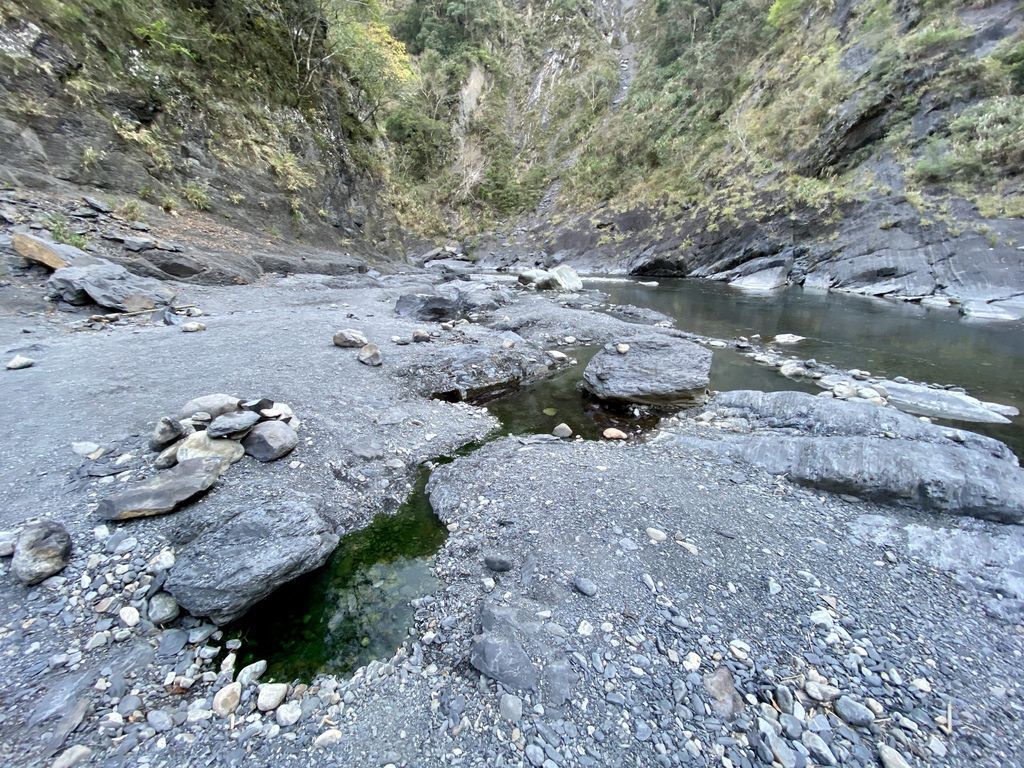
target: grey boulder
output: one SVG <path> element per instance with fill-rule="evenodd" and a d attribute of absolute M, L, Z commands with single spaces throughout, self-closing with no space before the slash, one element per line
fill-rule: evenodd
<path fill-rule="evenodd" d="M 66 567 L 70 557 L 72 546 L 71 538 L 64 526 L 52 520 L 44 519 L 28 523 L 21 532 L 16 541 L 12 563 L 12 571 L 17 579 L 27 585 L 32 585 L 58 573 Z"/>
<path fill-rule="evenodd" d="M 702 403 L 706 400 L 712 356 L 710 351 L 690 341 L 665 334 L 652 334 L 623 339 L 607 344 L 591 359 L 584 372 L 583 387 L 597 398 L 608 401 L 663 406 L 686 406 Z M 618 352 L 616 346 L 625 343 L 629 350 L 624 354 Z"/>
<path fill-rule="evenodd" d="M 709 411 L 728 423 L 730 431 L 705 440 L 688 433 L 676 437 L 687 445 L 725 453 L 805 485 L 882 502 L 897 503 L 929 510 L 968 515 L 999 522 L 1018 523 L 1024 521 L 1024 474 L 1011 451 L 999 441 L 965 431 L 925 424 L 895 410 L 792 392 L 768 393 L 742 391 L 722 393 L 710 404 Z"/>
<path fill-rule="evenodd" d="M 169 572 L 165 587 L 186 610 L 197 616 L 207 616 L 217 623 L 227 623 L 243 615 L 247 609 L 285 583 L 322 565 L 337 545 L 338 537 L 329 524 L 311 505 L 303 502 L 286 502 L 263 508 L 246 508 L 219 527 L 196 538 L 177 553 L 175 563 Z"/>
<path fill-rule="evenodd" d="M 362 332 L 352 329 L 344 329 L 336 332 L 333 337 L 333 345 L 344 348 L 360 348 L 366 345 L 368 341 L 366 337 Z"/>
<path fill-rule="evenodd" d="M 57 269 L 46 283 L 52 296 L 75 305 L 94 303 L 102 307 L 122 311 L 133 311 L 151 309 L 169 304 L 175 296 L 175 291 L 161 281 L 135 275 L 119 265 L 103 260 L 81 266 L 70 266 Z"/>
<path fill-rule="evenodd" d="M 420 320 L 439 322 L 457 319 L 462 313 L 462 307 L 459 300 L 435 294 L 405 294 L 400 296 L 396 304 L 395 312 L 398 316 Z"/>
<path fill-rule="evenodd" d="M 298 435 L 292 427 L 282 421 L 270 420 L 256 425 L 242 441 L 243 448 L 247 454 L 262 462 L 270 462 L 285 456 L 295 448 L 298 442 Z"/>
<path fill-rule="evenodd" d="M 217 481 L 227 464 L 215 457 L 182 460 L 172 468 L 161 472 L 153 478 L 116 493 L 102 500 L 99 504 L 97 514 L 102 520 L 123 520 L 160 515 L 170 512 L 182 504 L 205 492 Z"/>

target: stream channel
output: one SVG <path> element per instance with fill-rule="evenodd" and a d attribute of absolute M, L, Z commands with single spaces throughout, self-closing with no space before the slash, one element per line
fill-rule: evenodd
<path fill-rule="evenodd" d="M 1024 409 L 1024 323 L 983 324 L 963 321 L 954 309 L 934 309 L 912 304 L 831 293 L 816 293 L 796 288 L 756 295 L 707 281 L 661 280 L 657 286 L 637 282 L 595 280 L 586 286 L 607 293 L 610 303 L 650 308 L 672 317 L 677 328 L 722 340 L 759 334 L 766 339 L 784 332 L 806 337 L 785 352 L 842 367 L 865 369 L 876 375 L 962 386 L 975 397 Z M 425 488 L 431 469 L 422 467 L 410 497 L 395 514 L 378 516 L 369 527 L 344 537 L 325 566 L 286 585 L 251 610 L 232 629 L 243 641 L 243 664 L 265 658 L 269 664 L 266 679 L 307 681 L 320 672 L 344 675 L 373 659 L 389 658 L 406 638 L 415 610 L 410 602 L 437 589 L 430 563 L 448 533 L 432 512 Z M 579 364 L 486 404 L 501 423 L 491 438 L 509 434 L 549 433 L 560 421 L 568 424 L 576 435 L 595 440 L 608 425 L 631 433 L 654 425 L 656 418 L 609 412 L 584 399 L 577 386 L 585 366 L 598 346 L 571 349 Z M 710 389 L 722 391 L 736 389 L 821 391 L 811 382 L 790 380 L 732 348 L 714 350 Z M 957 424 L 1007 442 L 1019 456 L 1024 454 L 1024 428 L 1019 417 L 1009 424 Z"/>

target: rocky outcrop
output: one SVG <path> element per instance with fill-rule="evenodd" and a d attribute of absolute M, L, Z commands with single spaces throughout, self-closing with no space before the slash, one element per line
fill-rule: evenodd
<path fill-rule="evenodd" d="M 698 446 L 731 455 L 806 485 L 874 500 L 1010 523 L 1024 522 L 1024 473 L 1007 447 L 989 438 L 917 422 L 911 417 L 867 404 L 820 398 L 800 393 L 729 392 L 715 399 L 701 420 L 728 430 L 712 439 L 701 440 L 689 434 L 677 439 L 698 440 Z"/>
<path fill-rule="evenodd" d="M 150 309 L 168 304 L 175 298 L 175 291 L 166 284 L 157 280 L 134 275 L 121 266 L 102 259 L 96 259 L 93 263 L 81 266 L 69 266 L 57 269 L 47 282 L 47 286 L 53 296 L 74 305 L 94 303 L 102 307 L 119 311 L 134 311 Z"/>
<path fill-rule="evenodd" d="M 702 403 L 706 399 L 712 355 L 710 351 L 690 341 L 665 334 L 652 334 L 644 336 L 635 336 L 607 344 L 593 357 L 585 369 L 582 387 L 597 398 L 614 402 L 662 406 L 684 406 Z"/>
<path fill-rule="evenodd" d="M 226 623 L 241 616 L 251 606 L 283 584 L 322 565 L 338 543 L 338 537 L 329 523 L 308 503 L 295 501 L 241 510 L 222 525 L 196 538 L 177 553 L 175 563 L 169 573 L 165 587 L 192 615 L 209 617 L 215 622 Z"/>

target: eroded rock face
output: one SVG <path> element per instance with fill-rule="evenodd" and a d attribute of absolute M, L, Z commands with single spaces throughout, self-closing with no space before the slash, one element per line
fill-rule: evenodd
<path fill-rule="evenodd" d="M 309 503 L 286 502 L 263 508 L 246 508 L 219 527 L 201 535 L 179 551 L 164 587 L 193 615 L 210 617 L 215 622 L 226 623 L 241 616 L 251 606 L 285 583 L 322 565 L 337 545 L 338 537 L 328 522 Z"/>
<path fill-rule="evenodd" d="M 155 477 L 107 497 L 100 502 L 96 513 L 100 518 L 108 520 L 124 520 L 165 514 L 206 491 L 215 483 L 227 465 L 219 457 L 182 460 L 175 466 L 161 472 Z"/>
<path fill-rule="evenodd" d="M 621 339 L 607 345 L 594 356 L 585 369 L 583 388 L 602 400 L 658 406 L 684 406 L 702 403 L 706 400 L 712 355 L 710 351 L 690 341 L 663 334 L 653 334 L 645 336 Z M 627 344 L 629 349 L 623 354 L 616 349 L 618 344 Z"/>
<path fill-rule="evenodd" d="M 904 504 L 924 509 L 968 515 L 1000 522 L 1019 523 L 1024 521 L 1024 474 L 1011 451 L 999 441 L 960 430 L 926 424 L 898 411 L 880 408 L 867 403 L 850 402 L 793 392 L 770 393 L 741 391 L 721 393 L 708 408 L 729 430 L 716 440 L 698 441 L 705 448 L 735 456 L 799 483 L 877 501 Z"/>
<path fill-rule="evenodd" d="M 16 541 L 12 563 L 12 571 L 17 579 L 27 585 L 32 585 L 58 573 L 65 568 L 70 557 L 72 546 L 71 538 L 64 526 L 52 520 L 44 519 L 29 523 L 21 532 Z"/>
<path fill-rule="evenodd" d="M 80 266 L 74 265 L 57 269 L 46 283 L 52 295 L 71 304 L 80 305 L 92 302 L 102 307 L 122 311 L 133 311 L 149 309 L 169 304 L 174 298 L 176 292 L 164 282 L 134 275 L 119 265 L 97 258 L 94 263 Z"/>

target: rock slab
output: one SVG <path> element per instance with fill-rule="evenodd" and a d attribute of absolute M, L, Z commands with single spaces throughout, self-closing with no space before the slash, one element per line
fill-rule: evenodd
<path fill-rule="evenodd" d="M 225 465 L 219 458 L 194 458 L 180 461 L 174 468 L 163 471 L 155 477 L 107 497 L 99 503 L 97 514 L 102 520 L 126 520 L 164 514 L 172 511 L 180 505 L 207 491 L 220 476 Z"/>
<path fill-rule="evenodd" d="M 584 371 L 583 388 L 600 399 L 614 402 L 681 407 L 706 402 L 712 356 L 710 351 L 690 341 L 665 334 L 651 334 L 607 344 L 592 359 Z M 616 347 L 622 343 L 630 345 L 627 354 L 620 354 Z"/>
<path fill-rule="evenodd" d="M 337 545 L 338 537 L 328 522 L 308 503 L 295 501 L 261 508 L 246 508 L 219 527 L 201 535 L 179 551 L 174 565 L 169 572 L 165 587 L 193 616 L 208 616 L 217 623 L 227 623 L 243 615 L 247 609 L 285 583 L 322 565 Z"/>

